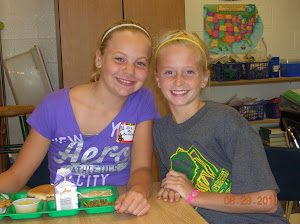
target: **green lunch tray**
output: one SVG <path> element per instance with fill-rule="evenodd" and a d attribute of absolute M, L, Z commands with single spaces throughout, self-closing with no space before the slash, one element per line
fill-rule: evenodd
<path fill-rule="evenodd" d="M 32 213 L 26 213 L 18 214 L 15 210 L 14 205 L 12 205 L 6 209 L 6 213 L 0 214 L 0 220 L 7 216 L 13 219 L 23 219 L 36 218 L 41 217 L 44 213 L 51 217 L 73 216 L 78 214 L 82 209 L 88 214 L 104 213 L 116 211 L 114 209 L 114 205 L 98 207 L 92 207 L 88 208 L 84 206 L 83 201 L 91 201 L 96 200 L 101 198 L 111 202 L 111 201 L 115 202 L 119 195 L 117 190 L 115 186 L 97 186 L 95 187 L 77 187 L 77 192 L 84 193 L 96 190 L 106 190 L 111 189 L 113 195 L 104 197 L 82 198 L 78 198 L 78 209 L 64 210 L 56 211 L 55 201 L 43 201 L 39 202 L 38 212 Z M 5 194 L 8 195 L 10 200 L 12 201 L 27 197 L 27 192 L 21 192 L 17 193 L 9 193 Z"/>

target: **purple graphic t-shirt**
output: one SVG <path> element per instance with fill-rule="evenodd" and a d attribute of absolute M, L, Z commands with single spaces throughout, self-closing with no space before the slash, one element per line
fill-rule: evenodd
<path fill-rule="evenodd" d="M 144 121 L 153 119 L 156 120 L 159 116 L 152 93 L 147 87 L 143 87 L 142 89 L 129 96 L 126 103 L 120 112 L 106 128 L 97 135 L 88 136 L 84 136 L 81 132 L 75 118 L 71 105 L 69 94 L 70 87 L 47 95 L 44 100 L 40 103 L 27 121 L 36 131 L 46 138 L 51 139 L 51 144 L 48 153 L 48 161 L 50 173 L 50 182 L 54 182 L 57 169 L 63 167 L 71 169 L 74 180 L 78 187 L 86 187 L 106 185 L 123 185 L 127 184 L 130 172 L 130 163 L 132 143 L 133 136 L 136 125 Z"/>

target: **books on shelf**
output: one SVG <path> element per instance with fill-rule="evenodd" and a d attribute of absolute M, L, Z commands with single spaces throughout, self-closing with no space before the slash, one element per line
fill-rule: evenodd
<path fill-rule="evenodd" d="M 258 131 L 268 134 L 284 134 L 285 132 L 280 129 L 282 128 L 276 127 L 268 127 L 270 128 L 266 127 L 260 127 L 260 130 Z"/>
<path fill-rule="evenodd" d="M 263 144 L 267 146 L 284 147 L 288 147 L 287 140 L 286 142 L 285 132 L 283 131 L 278 127 L 279 128 L 274 128 L 260 127 L 259 133 L 261 137 Z"/>
<path fill-rule="evenodd" d="M 274 142 L 270 142 L 265 140 L 262 140 L 263 144 L 263 145 L 267 146 L 282 147 L 288 147 L 288 145 L 285 139 L 285 141 Z"/>
<path fill-rule="evenodd" d="M 262 136 L 261 135 L 262 140 L 272 143 L 279 142 L 285 142 L 286 140 L 286 138 L 284 137 L 274 137 L 266 138 Z"/>
<path fill-rule="evenodd" d="M 267 134 L 263 132 L 259 131 L 260 136 L 263 138 L 267 140 L 271 138 L 279 138 L 279 139 L 284 137 L 285 139 L 285 133 L 279 134 Z"/>

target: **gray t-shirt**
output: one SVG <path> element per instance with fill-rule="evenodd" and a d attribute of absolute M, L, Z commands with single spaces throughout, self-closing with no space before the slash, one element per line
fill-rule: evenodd
<path fill-rule="evenodd" d="M 189 179 L 193 182 L 194 186 L 204 192 L 235 193 L 248 193 L 266 190 L 274 190 L 279 191 L 278 187 L 270 169 L 260 137 L 254 130 L 245 118 L 244 118 L 233 108 L 219 103 L 207 102 L 195 115 L 185 122 L 180 124 L 173 123 L 170 113 L 166 116 L 154 123 L 153 132 L 154 144 L 158 154 L 161 179 L 165 178 L 165 176 L 170 169 L 186 174 Z M 197 208 L 198 213 L 209 223 L 228 223 L 232 224 L 237 223 L 289 223 L 283 216 L 283 212 L 280 204 L 278 201 L 278 211 L 271 214 L 235 214 Z M 271 203 L 270 199 L 265 199 L 264 202 L 259 198 L 252 199 L 252 203 L 266 203 Z M 224 202 L 230 206 L 228 199 L 224 198 Z"/>

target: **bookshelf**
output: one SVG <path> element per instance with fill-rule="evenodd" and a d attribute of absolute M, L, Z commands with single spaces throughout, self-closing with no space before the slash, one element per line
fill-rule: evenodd
<path fill-rule="evenodd" d="M 275 119 L 267 118 L 263 120 L 261 120 L 249 121 L 250 124 L 261 124 L 274 123 L 278 123 L 279 125 L 280 119 Z"/>
<path fill-rule="evenodd" d="M 243 85 L 247 85 L 266 84 L 279 83 L 296 82 L 300 82 L 300 77 L 280 77 L 276 78 L 258 79 L 249 80 L 245 79 L 244 79 L 233 81 L 211 81 L 210 84 L 211 87 L 232 86 Z M 250 124 L 262 124 L 275 123 L 279 124 L 280 120 L 281 119 L 275 119 L 267 118 L 263 120 L 261 120 L 249 121 Z"/>
<path fill-rule="evenodd" d="M 244 85 L 263 84 L 279 83 L 290 82 L 296 82 L 300 81 L 300 77 L 280 77 L 278 78 L 257 79 L 249 80 L 243 79 L 245 80 L 227 81 L 218 82 L 220 81 L 211 81 L 210 84 L 211 87 L 220 86 L 227 86 L 240 85 Z"/>

